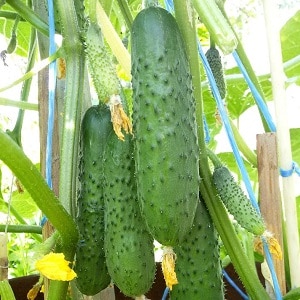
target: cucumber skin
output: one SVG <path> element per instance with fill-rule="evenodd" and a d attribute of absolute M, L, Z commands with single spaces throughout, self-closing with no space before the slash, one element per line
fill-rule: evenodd
<path fill-rule="evenodd" d="M 103 180 L 103 170 L 102 163 L 104 147 L 107 141 L 107 136 L 113 131 L 111 122 L 109 109 L 103 106 L 92 106 L 86 112 L 83 118 L 81 128 L 81 151 L 79 177 L 79 183 L 80 185 L 78 199 L 78 213 L 76 220 L 79 231 L 79 241 L 76 254 L 75 270 L 77 274 L 76 283 L 79 290 L 86 295 L 94 295 L 108 286 L 111 280 L 107 270 L 104 249 L 104 207 L 103 188 L 102 184 Z"/>
<path fill-rule="evenodd" d="M 107 145 L 104 161 L 104 166 L 105 182 L 104 186 L 105 206 L 105 221 L 106 225 L 105 234 L 105 251 L 108 270 L 114 284 L 127 296 L 134 297 L 143 295 L 150 289 L 154 281 L 156 268 L 155 263 L 153 239 L 148 230 L 141 214 L 137 197 L 136 186 L 136 182 L 134 174 L 135 168 L 135 163 L 133 159 L 133 147 L 132 138 L 129 134 L 125 136 L 125 141 L 120 141 L 115 134 L 112 134 Z"/>
<path fill-rule="evenodd" d="M 222 100 L 226 97 L 226 85 L 224 77 L 223 67 L 221 57 L 218 50 L 214 47 L 212 47 L 205 53 L 208 62 L 210 66 L 212 72 Z"/>
<path fill-rule="evenodd" d="M 236 182 L 227 167 L 222 166 L 214 169 L 213 175 L 212 179 L 215 186 L 222 201 L 230 214 L 232 214 L 236 221 L 244 228 L 255 235 L 259 236 L 263 234 L 266 229 L 265 223 L 262 218 L 253 206 L 241 188 Z"/>
<path fill-rule="evenodd" d="M 142 214 L 145 218 L 150 231 L 157 241 L 166 246 L 173 246 L 179 243 L 192 226 L 198 200 L 199 186 L 199 172 L 198 168 L 199 154 L 195 113 L 195 107 L 190 72 L 182 38 L 177 24 L 173 16 L 164 9 L 157 7 L 150 7 L 141 11 L 134 20 L 132 28 L 132 74 L 133 96 L 133 131 L 135 135 L 135 150 L 138 191 Z"/>
<path fill-rule="evenodd" d="M 175 269 L 179 283 L 172 288 L 171 295 L 171 300 L 177 300 L 187 299 L 191 300 L 208 299 L 220 300 L 224 299 L 224 289 L 223 285 L 221 264 L 219 254 L 218 235 L 205 205 L 201 198 L 197 208 L 192 229 L 190 231 L 186 236 L 181 245 L 173 248 L 177 256 Z"/>

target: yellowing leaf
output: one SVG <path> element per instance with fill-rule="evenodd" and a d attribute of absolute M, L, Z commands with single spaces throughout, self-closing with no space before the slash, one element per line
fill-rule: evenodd
<path fill-rule="evenodd" d="M 36 269 L 43 275 L 49 279 L 52 280 L 69 281 L 73 279 L 77 276 L 75 272 L 69 266 L 70 262 L 66 261 L 63 253 L 53 253 L 51 252 L 36 262 Z"/>

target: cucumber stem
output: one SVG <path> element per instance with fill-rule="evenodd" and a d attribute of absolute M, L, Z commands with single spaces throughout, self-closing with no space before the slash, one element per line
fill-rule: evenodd
<path fill-rule="evenodd" d="M 118 2 L 119 7 L 122 13 L 124 19 L 126 23 L 129 30 L 131 31 L 132 24 L 133 22 L 133 18 L 128 5 L 127 1 L 121 0 L 117 0 Z"/>
<path fill-rule="evenodd" d="M 19 109 L 18 116 L 14 127 L 12 131 L 7 131 L 7 132 L 17 143 L 20 147 L 22 145 L 21 140 L 21 134 L 24 116 L 25 111 L 23 109 Z M 36 46 L 36 32 L 35 30 L 31 30 L 30 43 L 29 48 L 28 63 L 26 68 L 26 72 L 27 72 L 32 69 L 32 68 L 34 64 L 37 47 Z M 32 78 L 30 78 L 23 82 L 23 83 L 21 91 L 21 101 L 26 102 L 28 101 L 29 94 L 32 81 Z"/>
<path fill-rule="evenodd" d="M 71 216 L 67 212 L 59 202 L 53 192 L 48 186 L 44 179 L 38 170 L 28 157 L 24 153 L 20 147 L 4 132 L 0 129 L 0 148 L 2 149 L 0 152 L 0 158 L 10 169 L 22 183 L 38 206 L 57 230 L 59 231 L 62 239 L 66 258 L 68 259 L 72 258 L 78 237 L 77 227 Z"/>
<path fill-rule="evenodd" d="M 218 6 L 221 11 L 223 15 L 228 22 L 234 33 L 237 41 L 237 46 L 236 51 L 240 58 L 243 64 L 246 69 L 251 80 L 258 91 L 263 98 L 264 98 L 264 93 L 262 89 L 258 79 L 254 71 L 250 62 L 243 46 L 239 38 L 230 22 L 230 21 L 223 6 Z M 269 132 L 271 130 L 268 126 L 264 116 L 262 112 L 259 110 L 261 118 L 265 132 Z"/>
<path fill-rule="evenodd" d="M 23 101 L 18 101 L 1 97 L 0 98 L 0 105 L 14 107 L 16 107 L 20 109 L 27 110 L 32 110 L 37 111 L 38 109 L 38 104 L 34 103 L 27 103 Z"/>
<path fill-rule="evenodd" d="M 35 28 L 42 33 L 47 36 L 49 35 L 48 30 L 48 26 L 36 13 L 20 0 L 6 0 L 6 3 L 10 5 L 21 17 L 27 21 Z"/>
<path fill-rule="evenodd" d="M 41 226 L 33 225 L 7 225 L 0 224 L 0 232 L 4 232 L 6 231 L 12 233 L 27 233 L 42 234 L 42 228 Z M 40 238 L 39 242 L 41 242 L 43 240 Z"/>

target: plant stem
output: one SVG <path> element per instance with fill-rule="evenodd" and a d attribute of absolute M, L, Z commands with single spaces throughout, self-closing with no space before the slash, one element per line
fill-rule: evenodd
<path fill-rule="evenodd" d="M 48 36 L 48 25 L 32 10 L 25 4 L 22 1 L 18 0 L 6 0 L 6 3 L 10 5 L 20 16 L 28 22 L 34 27 L 42 33 L 47 36 Z"/>
<path fill-rule="evenodd" d="M 6 231 L 12 233 L 27 233 L 42 234 L 42 228 L 41 226 L 33 225 L 8 225 L 0 224 L 0 232 L 4 232 Z M 40 241 L 42 241 L 41 239 Z"/>
<path fill-rule="evenodd" d="M 237 45 L 236 51 L 240 58 L 243 64 L 246 69 L 249 76 L 254 85 L 264 100 L 264 94 L 257 77 L 254 71 L 246 53 L 242 44 L 239 38 L 230 22 L 230 21 L 225 11 L 224 6 L 219 6 L 220 9 L 223 15 L 226 19 L 230 25 L 235 35 L 238 42 Z M 271 130 L 268 126 L 264 116 L 262 112 L 259 110 L 264 129 L 267 133 Z"/>
<path fill-rule="evenodd" d="M 25 112 L 23 109 L 19 109 L 18 116 L 14 127 L 12 131 L 7 131 L 10 136 L 17 142 L 17 144 L 21 146 L 21 134 L 24 116 Z M 34 63 L 37 50 L 36 43 L 36 32 L 35 30 L 31 30 L 30 42 L 29 49 L 28 62 L 26 70 L 27 72 L 32 69 Z M 23 83 L 21 91 L 21 101 L 26 102 L 28 101 L 29 94 L 32 81 L 32 77 L 23 82 Z"/>
<path fill-rule="evenodd" d="M 76 225 L 71 217 L 60 203 L 54 194 L 49 188 L 43 177 L 35 166 L 22 150 L 7 134 L 0 130 L 0 158 L 11 170 L 14 174 L 22 183 L 37 205 L 53 225 L 59 232 L 62 239 L 66 257 L 69 259 L 74 255 L 74 246 L 77 242 L 78 237 L 78 233 Z"/>
<path fill-rule="evenodd" d="M 62 53 L 62 49 L 60 47 L 54 54 L 47 58 L 38 62 L 31 70 L 26 73 L 20 78 L 11 83 L 6 86 L 0 88 L 0 92 L 2 92 L 13 87 L 14 86 L 19 84 L 26 80 L 27 80 L 35 75 L 40 71 L 46 67 L 53 61 L 59 57 Z"/>
<path fill-rule="evenodd" d="M 208 163 L 203 127 L 202 126 L 202 105 L 201 80 L 199 66 L 195 25 L 190 1 L 174 0 L 175 12 L 176 18 L 186 44 L 186 47 L 190 64 L 192 78 L 194 87 L 197 113 L 196 117 L 198 124 L 198 130 L 200 153 L 200 175 L 202 179 L 200 183 L 200 190 L 201 194 L 204 199 L 213 221 L 218 231 L 226 249 L 238 273 L 250 296 L 257 300 L 263 300 L 270 299 L 260 282 L 253 267 L 249 263 L 238 238 L 224 206 L 218 196 L 216 191 L 211 182 L 211 174 Z"/>
<path fill-rule="evenodd" d="M 38 104 L 34 103 L 27 103 L 23 101 L 18 101 L 5 98 L 1 97 L 0 98 L 0 105 L 6 106 L 15 107 L 25 110 L 32 110 L 37 111 L 38 109 Z"/>
<path fill-rule="evenodd" d="M 133 22 L 133 18 L 130 11 L 128 4 L 129 3 L 125 0 L 117 0 L 124 19 L 126 23 L 129 30 L 131 31 L 132 24 Z"/>
<path fill-rule="evenodd" d="M 80 34 L 82 29 L 79 26 L 77 14 L 74 0 L 56 1 L 59 16 L 61 21 L 63 40 L 63 46 L 65 53 L 66 67 L 66 88 L 63 127 L 60 158 L 61 163 L 60 168 L 59 196 L 61 203 L 69 213 L 73 212 L 76 196 L 76 183 L 79 137 L 79 130 L 81 118 L 81 113 L 83 93 L 83 82 L 82 78 L 85 73 L 85 56 Z M 65 300 L 69 282 L 57 281 L 53 280 L 50 283 L 48 294 L 48 300 Z M 76 245 L 74 243 L 67 245 L 73 249 L 66 258 L 69 261 L 73 261 Z M 81 15 L 81 10 L 77 13 Z M 82 7 L 79 4 L 78 9 Z"/>

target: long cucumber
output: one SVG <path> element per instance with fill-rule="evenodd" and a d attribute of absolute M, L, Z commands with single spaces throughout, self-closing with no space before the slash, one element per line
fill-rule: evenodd
<path fill-rule="evenodd" d="M 180 242 L 191 228 L 198 200 L 199 181 L 198 160 L 198 145 L 195 116 L 195 106 L 188 63 L 183 42 L 176 22 L 173 16 L 164 9 L 157 7 L 149 7 L 139 12 L 132 25 L 132 73 L 133 95 L 133 121 L 136 151 L 135 152 L 139 199 L 141 204 L 142 213 L 152 234 L 157 241 L 166 246 L 174 246 Z"/>
<path fill-rule="evenodd" d="M 110 277 L 107 270 L 104 249 L 104 208 L 103 185 L 103 164 L 102 166 L 103 155 L 108 136 L 113 132 L 112 125 L 110 121 L 110 113 L 107 107 L 103 106 L 93 106 L 88 109 L 83 118 L 81 129 L 81 140 L 80 144 L 81 150 L 79 178 L 78 213 L 76 220 L 79 230 L 80 235 L 76 255 L 75 270 L 77 274 L 76 284 L 78 288 L 83 294 L 90 295 L 95 295 L 110 284 Z"/>
<path fill-rule="evenodd" d="M 133 144 L 131 135 L 126 135 L 123 142 L 119 140 L 114 134 L 110 134 L 103 161 L 105 178 L 104 187 L 105 209 L 105 221 L 106 225 L 105 234 L 105 252 L 108 270 L 113 282 L 125 295 L 137 298 L 140 297 L 148 291 L 152 285 L 155 275 L 155 264 L 153 239 L 148 230 L 141 214 L 137 197 L 135 171 L 135 163 L 133 157 Z"/>

